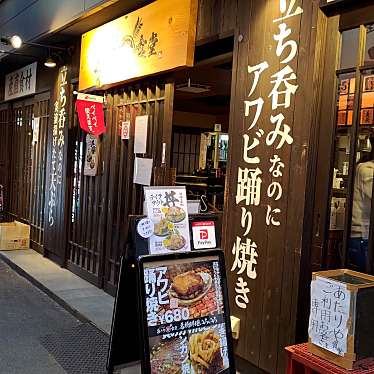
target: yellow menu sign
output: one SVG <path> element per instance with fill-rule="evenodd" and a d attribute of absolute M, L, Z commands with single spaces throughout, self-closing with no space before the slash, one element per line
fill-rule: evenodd
<path fill-rule="evenodd" d="M 197 0 L 183 0 L 173 1 L 171 6 L 170 0 L 158 0 L 153 3 L 92 30 L 82 35 L 79 83 L 79 90 L 84 90 L 90 88 L 101 88 L 117 83 L 185 66 L 193 66 L 197 17 Z"/>

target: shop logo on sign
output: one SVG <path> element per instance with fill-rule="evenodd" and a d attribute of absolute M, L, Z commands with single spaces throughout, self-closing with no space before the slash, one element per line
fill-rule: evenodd
<path fill-rule="evenodd" d="M 216 240 L 215 225 L 213 221 L 204 221 L 202 222 L 192 222 L 193 241 L 194 247 L 196 249 L 207 249 L 216 248 Z"/>
<path fill-rule="evenodd" d="M 200 232 L 200 239 L 203 240 L 207 240 L 209 236 L 208 234 L 208 230 L 206 229 L 201 229 Z"/>

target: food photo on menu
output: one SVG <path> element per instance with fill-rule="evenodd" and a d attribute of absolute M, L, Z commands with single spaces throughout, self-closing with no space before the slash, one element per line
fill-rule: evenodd
<path fill-rule="evenodd" d="M 187 242 L 185 237 L 182 233 L 183 230 L 185 230 L 186 222 L 180 223 L 186 219 L 186 213 L 182 208 L 178 207 L 162 207 L 161 211 L 164 216 L 155 222 L 155 226 L 154 235 L 159 238 L 155 238 L 156 245 L 159 247 L 163 247 L 168 250 L 173 251 L 181 250 L 185 248 Z M 179 226 L 182 230 L 178 229 Z"/>
<path fill-rule="evenodd" d="M 144 189 L 147 207 L 147 214 L 154 224 L 154 233 L 150 238 L 149 245 L 152 253 L 160 253 L 182 251 L 186 251 L 190 250 L 189 224 L 187 210 L 185 190 L 180 188 L 170 189 L 157 189 L 150 187 Z"/>
<path fill-rule="evenodd" d="M 223 325 L 215 325 L 211 327 L 185 331 L 178 337 L 167 339 L 160 337 L 150 338 L 150 352 L 151 374 L 220 374 L 229 373 L 229 364 L 226 335 L 225 334 L 225 326 Z"/>
<path fill-rule="evenodd" d="M 228 373 L 229 364 L 226 334 L 226 327 L 224 321 L 224 311 L 220 272 L 218 261 L 192 262 L 187 260 L 182 263 L 156 264 L 144 269 L 144 281 L 149 343 L 151 373 L 206 374 Z"/>

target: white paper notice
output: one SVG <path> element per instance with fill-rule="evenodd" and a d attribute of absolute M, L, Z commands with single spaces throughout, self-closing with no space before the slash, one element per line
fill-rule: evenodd
<path fill-rule="evenodd" d="M 143 115 L 145 116 L 137 116 L 135 120 L 135 130 L 134 149 L 134 153 L 137 154 L 145 154 L 147 150 L 146 151 L 147 145 L 147 141 L 148 119 L 148 115 Z"/>
<path fill-rule="evenodd" d="M 311 282 L 311 307 L 309 323 L 309 336 L 312 343 L 338 355 L 343 356 L 347 351 L 348 324 L 351 298 L 351 294 L 346 285 L 342 283 L 329 279 L 318 277 Z"/>
<path fill-rule="evenodd" d="M 39 139 L 39 133 L 40 121 L 40 117 L 34 117 L 32 126 L 33 130 L 33 138 L 32 142 L 35 143 L 37 143 Z"/>
<path fill-rule="evenodd" d="M 137 158 L 136 156 L 134 164 L 134 180 L 133 178 L 134 183 L 147 186 L 150 186 L 152 173 L 153 163 L 153 159 L 143 158 Z"/>

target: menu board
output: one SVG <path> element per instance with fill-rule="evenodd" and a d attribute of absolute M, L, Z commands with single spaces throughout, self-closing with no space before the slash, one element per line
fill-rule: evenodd
<path fill-rule="evenodd" d="M 195 252 L 187 253 L 179 259 L 172 255 L 158 256 L 148 256 L 141 258 L 140 277 L 145 328 L 144 340 L 146 348 L 146 359 L 144 371 L 152 374 L 165 373 L 202 374 L 235 373 L 232 357 L 231 343 L 228 339 L 231 335 L 228 319 L 229 315 L 226 299 L 226 286 L 223 282 L 224 272 L 221 255 L 214 251 L 214 255 L 202 255 Z"/>
<path fill-rule="evenodd" d="M 154 254 L 167 253 L 179 251 L 190 251 L 190 236 L 186 192 L 185 187 L 145 187 L 144 192 L 147 215 L 154 223 L 154 233 L 149 239 L 149 253 Z"/>

